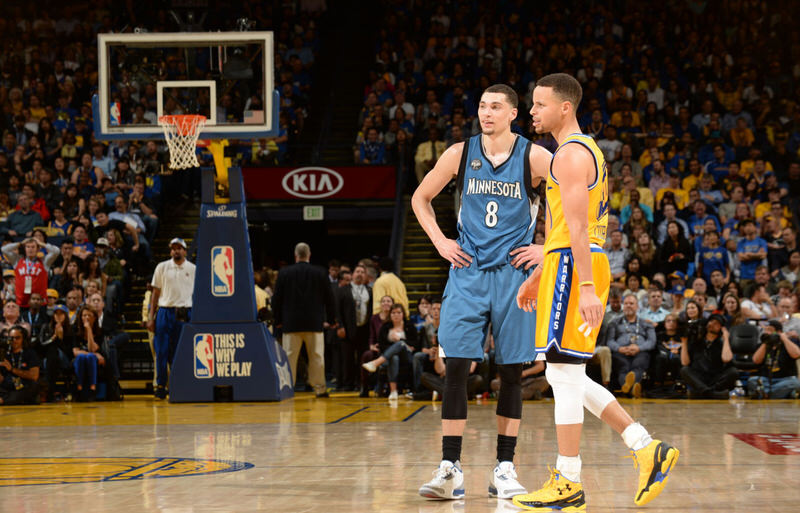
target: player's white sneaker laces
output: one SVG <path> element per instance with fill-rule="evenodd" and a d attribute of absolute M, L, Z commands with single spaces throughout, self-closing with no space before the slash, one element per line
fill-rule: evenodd
<path fill-rule="evenodd" d="M 496 497 L 502 499 L 511 499 L 514 495 L 527 494 L 527 490 L 518 482 L 514 464 L 509 461 L 497 462 L 489 477 L 489 485 L 488 490 L 490 497 Z"/>
<path fill-rule="evenodd" d="M 422 486 L 419 490 L 420 495 L 427 498 L 438 499 L 458 499 L 463 498 L 465 493 L 463 472 L 458 461 L 454 463 L 446 460 L 442 460 L 438 468 L 433 473 L 433 479 Z"/>

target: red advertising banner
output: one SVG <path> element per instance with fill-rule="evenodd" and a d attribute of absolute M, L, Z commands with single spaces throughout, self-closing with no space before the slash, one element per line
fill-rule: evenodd
<path fill-rule="evenodd" d="M 339 166 L 331 168 L 316 166 L 306 167 L 278 167 L 262 168 L 246 167 L 242 169 L 246 196 L 251 200 L 295 200 L 299 201 L 341 199 L 394 199 L 396 187 L 396 169 L 392 166 Z"/>
<path fill-rule="evenodd" d="M 729 433 L 734 437 L 770 455 L 800 455 L 800 437 L 796 434 L 752 433 Z"/>

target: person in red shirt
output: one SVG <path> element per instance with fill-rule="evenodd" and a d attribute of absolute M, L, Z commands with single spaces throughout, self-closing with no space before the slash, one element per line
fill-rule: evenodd
<path fill-rule="evenodd" d="M 23 245 L 25 256 L 18 261 L 15 267 L 15 280 L 16 302 L 21 308 L 27 308 L 31 293 L 38 293 L 43 297 L 46 295 L 48 282 L 48 274 L 43 262 L 39 259 L 37 255 L 39 248 L 38 244 L 32 237 L 23 241 Z"/>
<path fill-rule="evenodd" d="M 39 213 L 42 218 L 43 222 L 48 222 L 50 218 L 50 213 L 45 200 L 36 196 L 36 191 L 35 187 L 29 184 L 24 184 L 21 191 L 26 194 L 30 198 L 31 204 L 30 210 Z"/>

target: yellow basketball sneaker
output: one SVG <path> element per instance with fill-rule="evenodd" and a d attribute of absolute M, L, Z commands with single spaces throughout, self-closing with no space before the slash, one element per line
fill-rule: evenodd
<path fill-rule="evenodd" d="M 660 494 L 667 482 L 671 470 L 679 458 L 679 450 L 659 440 L 653 440 L 649 445 L 637 451 L 631 451 L 635 467 L 639 468 L 639 480 L 638 489 L 634 499 L 636 505 L 641 506 L 648 503 Z"/>
<path fill-rule="evenodd" d="M 577 511 L 582 511 L 586 509 L 585 498 L 581 483 L 568 480 L 556 469 L 550 468 L 550 478 L 540 490 L 527 494 L 514 496 L 512 501 L 514 505 L 527 510 L 539 511 L 550 510 L 558 510 L 566 512 Z"/>

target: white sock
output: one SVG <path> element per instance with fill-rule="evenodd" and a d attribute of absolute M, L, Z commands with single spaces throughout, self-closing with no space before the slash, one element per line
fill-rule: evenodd
<path fill-rule="evenodd" d="M 641 424 L 635 422 L 631 424 L 623 431 L 621 435 L 624 442 L 631 450 L 637 451 L 649 445 L 653 440 L 649 433 L 647 431 Z"/>
<path fill-rule="evenodd" d="M 581 464 L 582 464 L 580 456 L 571 457 L 563 456 L 559 454 L 557 460 L 556 469 L 566 478 L 573 482 L 580 483 Z"/>

